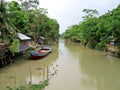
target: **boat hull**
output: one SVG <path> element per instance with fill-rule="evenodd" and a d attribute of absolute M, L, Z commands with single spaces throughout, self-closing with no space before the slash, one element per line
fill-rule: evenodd
<path fill-rule="evenodd" d="M 51 52 L 51 48 L 47 46 L 43 46 L 40 50 L 36 51 L 31 51 L 30 54 L 31 59 L 38 59 L 42 58 L 46 56 Z"/>

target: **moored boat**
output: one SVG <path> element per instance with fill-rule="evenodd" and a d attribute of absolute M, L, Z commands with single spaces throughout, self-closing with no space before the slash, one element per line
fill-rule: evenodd
<path fill-rule="evenodd" d="M 52 50 L 50 46 L 43 46 L 40 50 L 36 51 L 31 51 L 30 54 L 31 59 L 37 59 L 42 58 L 48 55 L 51 51 Z"/>

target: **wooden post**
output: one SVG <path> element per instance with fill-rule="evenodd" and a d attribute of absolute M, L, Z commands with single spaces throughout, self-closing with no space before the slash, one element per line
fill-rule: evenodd
<path fill-rule="evenodd" d="M 49 67 L 47 65 L 47 79 L 49 82 Z"/>
<path fill-rule="evenodd" d="M 45 66 L 43 66 L 43 81 L 44 83 L 45 73 Z"/>
<path fill-rule="evenodd" d="M 16 90 L 16 84 L 17 86 L 16 80 L 15 71 L 14 73 L 14 78 L 15 88 Z"/>
<path fill-rule="evenodd" d="M 30 67 L 30 82 L 28 83 L 32 84 L 32 71 Z"/>

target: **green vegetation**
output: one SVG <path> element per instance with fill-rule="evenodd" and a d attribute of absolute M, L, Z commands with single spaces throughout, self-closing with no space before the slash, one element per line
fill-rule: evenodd
<path fill-rule="evenodd" d="M 48 86 L 50 82 L 49 82 L 52 78 L 52 77 L 56 75 L 58 71 L 57 69 L 58 65 L 53 66 L 53 65 L 52 63 L 52 68 L 53 68 L 55 69 L 51 71 L 49 68 L 49 66 L 44 67 L 46 66 L 42 67 L 44 68 L 38 67 L 34 68 L 38 71 L 39 71 L 39 74 L 40 72 L 43 78 L 39 81 L 39 83 L 34 84 L 32 78 L 32 67 L 30 70 L 30 79 L 29 83 L 24 84 L 26 85 L 23 84 L 19 85 L 20 84 L 17 85 L 16 81 L 16 77 L 14 73 L 14 76 L 11 77 L 14 79 L 15 87 L 14 85 L 12 86 L 8 86 L 7 85 L 6 90 L 44 90 L 44 88 Z"/>
<path fill-rule="evenodd" d="M 10 50 L 12 53 L 17 52 L 19 52 L 20 43 L 19 45 L 20 41 L 19 39 L 14 39 L 12 43 L 11 42 Z"/>
<path fill-rule="evenodd" d="M 44 80 L 46 81 L 41 82 L 38 84 L 30 84 L 27 86 L 20 86 L 16 88 L 7 87 L 8 90 L 42 90 L 47 86 L 48 86 L 49 83 L 48 80 Z"/>
<path fill-rule="evenodd" d="M 30 36 L 36 43 L 40 36 L 41 36 L 45 38 L 47 42 L 51 41 L 58 42 L 59 34 L 59 26 L 58 22 L 54 19 L 48 17 L 47 14 L 47 10 L 43 8 L 39 8 L 39 0 L 18 0 L 18 2 L 13 0 L 11 2 L 7 2 L 8 0 L 5 3 L 5 0 L 0 0 L 0 42 L 10 43 L 11 44 L 10 49 L 13 52 L 18 52 L 19 42 L 20 44 L 17 33 L 21 32 L 29 36 Z M 41 90 L 45 88 L 48 84 L 49 83 L 48 80 L 43 80 L 45 81 L 38 83 L 40 84 L 33 84 L 31 83 L 30 85 L 17 87 L 18 88 L 7 87 L 8 90 Z M 15 46 L 17 45 L 18 47 Z"/>
<path fill-rule="evenodd" d="M 94 10 L 89 9 L 85 9 L 82 11 L 86 13 L 87 14 L 83 17 L 83 21 L 78 24 L 80 25 L 74 25 L 68 28 L 64 34 L 63 33 L 64 38 L 69 39 L 75 42 L 80 42 L 85 45 L 91 48 L 99 50 L 106 50 L 107 48 L 106 46 L 109 42 L 110 44 L 110 37 L 114 37 L 113 38 L 115 41 L 115 45 L 118 49 L 119 52 L 120 50 L 120 22 L 119 23 L 120 17 L 120 5 L 117 5 L 119 6 L 111 11 L 109 11 L 103 15 L 102 15 L 98 17 L 97 18 L 98 12 L 95 8 Z"/>
<path fill-rule="evenodd" d="M 37 41 L 40 36 L 42 36 L 46 38 L 46 39 L 51 41 L 55 41 L 57 42 L 59 35 L 59 26 L 58 22 L 54 19 L 48 17 L 47 14 L 47 10 L 43 8 L 38 8 L 39 4 L 39 0 L 26 0 L 28 1 L 20 0 L 18 3 L 17 1 L 5 2 L 5 0 L 1 0 L 0 3 L 0 42 L 8 42 L 8 43 L 12 40 L 16 38 L 17 38 L 17 33 L 20 32 L 30 36 L 34 39 L 33 40 Z"/>

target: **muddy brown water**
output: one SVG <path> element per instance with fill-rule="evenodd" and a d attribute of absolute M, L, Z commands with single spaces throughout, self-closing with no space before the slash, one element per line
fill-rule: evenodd
<path fill-rule="evenodd" d="M 62 39 L 58 42 L 60 43 L 57 45 L 52 46 L 52 53 L 46 57 L 45 58 L 33 61 L 34 60 L 28 60 L 25 55 L 18 58 L 16 58 L 16 62 L 4 68 L 0 69 L 0 90 L 7 90 L 6 88 L 7 86 L 14 87 L 19 87 L 17 86 L 28 84 L 30 80 L 33 83 L 38 83 L 43 80 L 49 77 L 50 81 L 49 85 L 44 89 L 47 90 L 119 90 L 120 88 L 120 59 L 109 55 L 104 52 L 101 52 L 89 49 L 78 44 L 68 43 L 69 42 L 65 43 Z M 53 71 L 54 72 L 58 72 L 56 74 L 52 76 Z M 47 68 L 49 69 L 49 73 L 47 75 Z"/>

